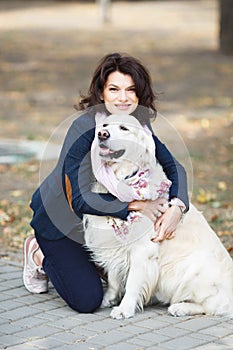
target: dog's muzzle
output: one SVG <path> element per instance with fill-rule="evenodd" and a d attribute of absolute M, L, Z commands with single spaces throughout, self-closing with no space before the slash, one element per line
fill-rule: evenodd
<path fill-rule="evenodd" d="M 117 150 L 115 151 L 107 147 L 104 143 L 105 142 L 100 142 L 99 145 L 99 155 L 102 157 L 112 159 L 117 159 L 121 157 L 125 152 L 125 150 L 123 149 Z"/>

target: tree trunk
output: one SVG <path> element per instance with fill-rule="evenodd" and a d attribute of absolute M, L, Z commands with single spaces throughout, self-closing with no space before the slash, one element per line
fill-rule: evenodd
<path fill-rule="evenodd" d="M 233 54 L 233 0 L 220 0 L 220 31 L 219 35 L 220 47 L 221 52 L 222 52 L 226 54 Z"/>
<path fill-rule="evenodd" d="M 100 8 L 101 17 L 102 23 L 106 23 L 110 22 L 110 10 L 111 0 L 98 0 L 98 1 Z"/>

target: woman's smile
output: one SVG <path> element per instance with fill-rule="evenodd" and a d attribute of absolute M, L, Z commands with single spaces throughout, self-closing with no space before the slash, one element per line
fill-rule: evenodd
<path fill-rule="evenodd" d="M 131 104 L 115 104 L 115 107 L 119 109 L 120 110 L 124 110 L 122 111 L 128 110 L 131 106 Z"/>

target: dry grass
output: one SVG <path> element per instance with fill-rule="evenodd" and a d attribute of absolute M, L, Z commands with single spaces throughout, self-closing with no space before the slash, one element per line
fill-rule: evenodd
<path fill-rule="evenodd" d="M 162 93 L 158 105 L 160 111 L 180 134 L 186 145 L 191 158 L 193 169 L 188 169 L 192 186 L 192 200 L 205 214 L 208 220 L 228 249 L 232 252 L 233 242 L 232 236 L 233 230 L 232 169 L 233 134 L 232 81 L 233 65 L 232 58 L 218 53 L 218 24 L 217 1 L 209 0 L 193 1 L 115 2 L 112 8 L 112 23 L 106 26 L 101 26 L 97 7 L 92 3 L 87 4 L 62 2 L 0 1 L 0 37 L 1 41 L 0 62 L 0 98 L 1 102 L 0 119 L 0 138 L 47 140 L 56 127 L 73 112 L 73 106 L 80 91 L 85 92 L 97 61 L 106 53 L 116 51 L 127 52 L 141 59 L 151 72 L 155 89 Z M 32 193 L 38 184 L 38 173 L 40 165 L 36 160 L 28 163 L 12 166 L 0 166 L 1 189 L 0 214 L 0 237 L 3 255 L 21 251 L 23 239 L 32 231 L 29 224 L 31 214 L 28 205 Z M 176 151 L 176 139 L 164 130 L 157 130 L 164 142 Z"/>

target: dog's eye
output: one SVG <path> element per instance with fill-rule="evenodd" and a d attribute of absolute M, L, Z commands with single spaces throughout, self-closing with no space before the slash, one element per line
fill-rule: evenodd
<path fill-rule="evenodd" d="M 120 129 L 124 131 L 128 131 L 129 129 L 122 125 L 120 125 Z"/>
<path fill-rule="evenodd" d="M 108 126 L 108 124 L 103 124 L 103 126 L 104 128 Z"/>

